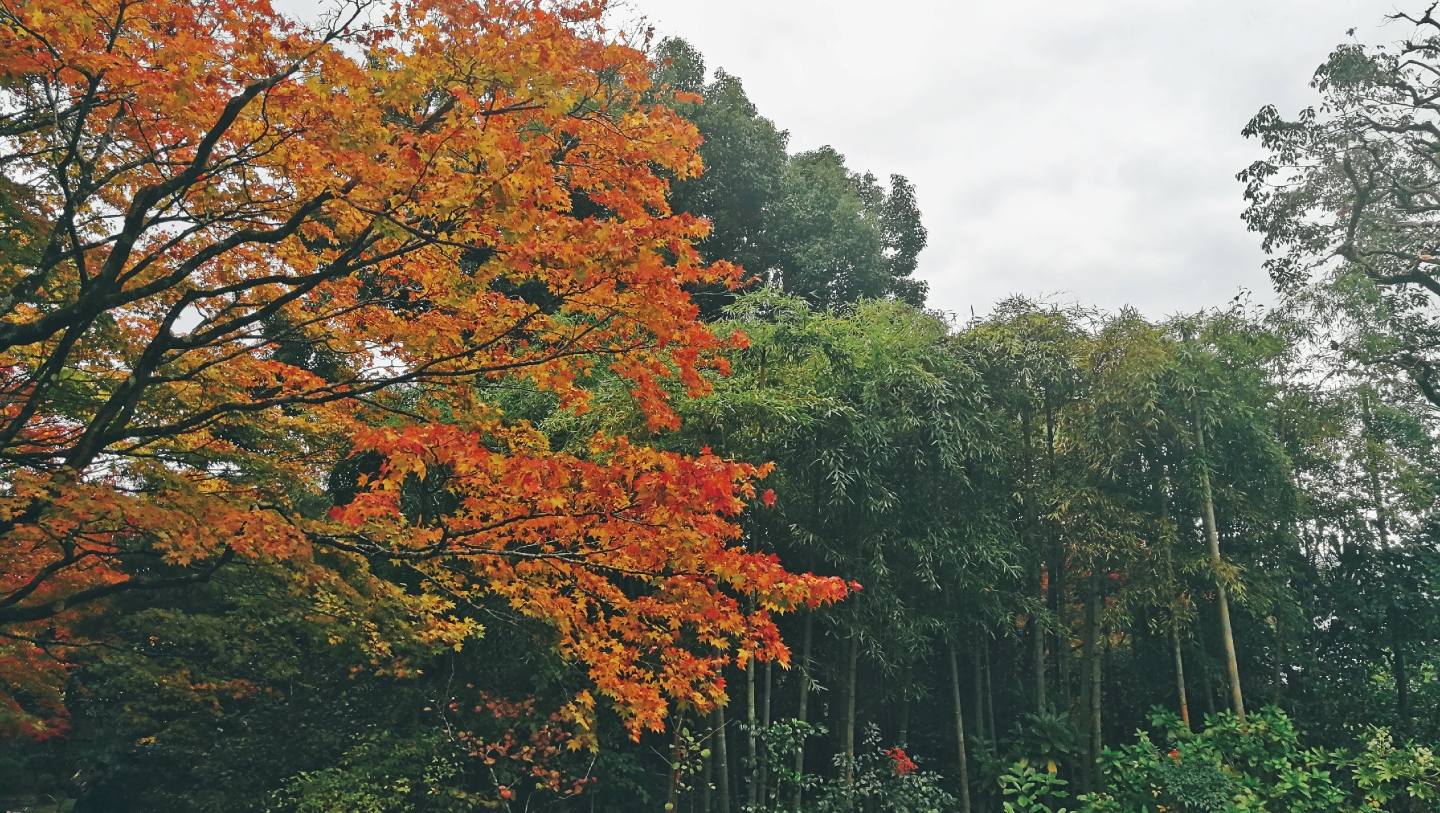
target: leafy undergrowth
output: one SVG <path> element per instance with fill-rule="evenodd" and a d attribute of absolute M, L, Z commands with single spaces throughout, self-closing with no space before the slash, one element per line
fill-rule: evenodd
<path fill-rule="evenodd" d="M 1301 747 L 1296 727 L 1282 711 L 1270 706 L 1241 721 L 1228 712 L 1208 718 L 1202 732 L 1190 732 L 1175 714 L 1157 711 L 1152 716 L 1153 727 L 1165 733 L 1163 746 L 1144 731 L 1136 743 L 1105 752 L 1101 760 L 1105 791 L 1081 799 L 1089 813 L 1230 813 L 1234 811 L 1285 811 L 1289 813 L 1335 813 L 1374 810 L 1414 813 L 1434 811 L 1440 801 L 1440 764 L 1427 746 L 1397 744 L 1387 729 L 1371 728 L 1359 741 L 1356 748 L 1336 751 Z"/>

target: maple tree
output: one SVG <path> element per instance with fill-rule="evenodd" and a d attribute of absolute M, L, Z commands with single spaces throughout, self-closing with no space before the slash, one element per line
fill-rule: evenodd
<path fill-rule="evenodd" d="M 582 412 L 593 372 L 605 368 L 627 381 L 653 429 L 678 425 L 662 383 L 672 378 L 698 396 L 726 344 L 701 325 L 685 286 L 736 283 L 736 266 L 702 262 L 693 247 L 708 224 L 669 209 L 664 174 L 687 179 L 700 171 L 695 128 L 647 99 L 650 65 L 634 44 L 603 29 L 604 2 L 345 2 L 313 28 L 282 18 L 265 2 L 0 2 L 0 169 L 4 175 L 5 249 L 0 270 L 0 701 L 5 732 L 44 736 L 63 727 L 62 662 L 111 597 L 201 582 L 232 561 L 283 563 L 322 608 L 333 597 L 398 607 L 404 635 L 433 647 L 457 647 L 481 629 L 464 604 L 479 593 L 505 596 L 516 610 L 550 623 L 560 652 L 586 665 L 597 691 L 617 704 L 633 733 L 661 727 L 670 702 L 706 709 L 725 696 L 717 669 L 732 658 L 787 658 L 770 613 L 841 598 L 844 582 L 786 573 L 776 559 L 739 548 L 733 518 L 753 498 L 765 469 L 711 456 L 665 453 L 598 436 L 583 454 L 553 452 L 542 434 L 494 407 L 495 388 L 531 386 Z M 378 628 L 369 642 L 381 670 L 408 668 Z M 595 699 L 581 691 L 568 712 L 582 726 Z M 381 578 L 369 564 L 401 567 L 413 580 Z"/>

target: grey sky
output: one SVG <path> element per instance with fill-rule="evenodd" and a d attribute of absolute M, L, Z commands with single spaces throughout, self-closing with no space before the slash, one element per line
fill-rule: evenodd
<path fill-rule="evenodd" d="M 708 65 L 739 76 L 762 112 L 791 133 L 794 150 L 833 144 L 855 169 L 906 175 L 916 184 L 930 237 L 918 274 L 931 282 L 931 305 L 956 312 L 983 311 L 1007 293 L 1049 294 L 1110 308 L 1130 303 L 1152 316 L 1222 304 L 1244 286 L 1269 299 L 1258 240 L 1238 219 L 1244 203 L 1234 175 L 1260 153 L 1238 133 L 1260 105 L 1273 102 L 1287 115 L 1314 101 L 1309 77 L 1351 26 L 1366 41 L 1398 40 L 1409 30 L 1400 24 L 1383 25 L 1394 0 L 1108 0 L 1007 2 L 967 0 L 891 0 L 881 3 L 805 0 L 628 0 L 620 18 L 642 15 L 663 35 L 682 35 L 705 54 Z"/>

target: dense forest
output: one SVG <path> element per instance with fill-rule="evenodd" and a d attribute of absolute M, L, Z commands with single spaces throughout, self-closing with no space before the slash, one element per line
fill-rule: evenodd
<path fill-rule="evenodd" d="M 799 153 L 733 77 L 685 42 L 607 29 L 604 2 L 427 0 L 339 5 L 307 28 L 256 0 L 0 0 L 0 789 L 4 810 L 373 813 L 468 811 L 1178 813 L 1439 810 L 1440 806 L 1440 313 L 1440 19 L 1399 13 L 1407 38 L 1391 47 L 1340 45 L 1314 75 L 1315 108 L 1260 111 L 1244 130 L 1266 156 L 1241 172 L 1247 225 L 1264 240 L 1274 304 L 1239 297 L 1163 318 L 1017 295 L 967 319 L 930 309 L 916 266 L 928 239 L 912 180 L 857 170 L 833 147 Z"/>

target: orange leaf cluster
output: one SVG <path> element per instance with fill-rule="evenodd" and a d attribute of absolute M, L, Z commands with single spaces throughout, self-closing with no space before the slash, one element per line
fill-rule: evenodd
<path fill-rule="evenodd" d="M 505 597 L 517 611 L 552 624 L 560 652 L 587 665 L 599 691 L 619 704 L 635 730 L 657 726 L 671 700 L 706 708 L 724 691 L 714 671 L 730 654 L 784 656 L 768 613 L 841 597 L 844 584 L 788 574 L 774 560 L 737 549 L 732 522 L 763 471 L 710 457 L 686 458 L 601 439 L 584 459 L 553 454 L 534 431 L 504 419 L 485 396 L 490 387 L 524 386 L 553 394 L 566 409 L 585 410 L 591 376 L 602 367 L 627 380 L 654 429 L 677 425 L 661 384 L 674 378 L 698 395 L 724 344 L 699 322 L 687 286 L 737 283 L 739 268 L 702 264 L 692 244 L 708 225 L 668 209 L 666 179 L 700 172 L 694 128 L 651 100 L 645 55 L 602 27 L 603 2 L 430 0 L 338 6 L 326 25 L 307 28 L 277 15 L 264 0 L 0 0 L 0 171 L 7 199 L 0 278 L 0 604 L 0 670 L 37 676 L 10 685 L 56 685 L 36 663 L 38 647 L 64 652 L 79 614 L 100 612 L 111 598 L 199 582 L 236 556 L 291 567 L 316 583 L 332 582 L 314 554 L 408 562 L 426 574 L 424 594 L 376 585 L 425 620 L 405 628 L 436 646 L 457 645 L 475 629 L 462 605 L 480 594 Z M 33 726 L 60 703 L 42 689 L 0 690 L 12 718 Z M 339 467 L 369 455 L 380 462 L 332 512 L 318 510 Z M 446 493 L 444 514 L 408 515 L 401 504 L 407 481 L 430 484 Z M 755 610 L 743 611 L 725 591 L 755 596 Z"/>
<path fill-rule="evenodd" d="M 704 454 L 693 458 L 596 437 L 588 460 L 558 454 L 530 455 L 491 451 L 481 434 L 445 424 L 402 429 L 378 429 L 359 437 L 360 449 L 378 452 L 386 462 L 364 492 L 331 516 L 356 532 L 330 541 L 336 547 L 415 563 L 448 596 L 460 599 L 479 593 L 506 597 L 515 611 L 553 624 L 560 653 L 587 665 L 596 688 L 619 705 L 633 731 L 662 728 L 669 698 L 704 712 L 723 696 L 719 668 L 736 656 L 742 665 L 755 654 L 788 663 L 788 653 L 771 622 L 770 613 L 841 599 L 848 589 L 840 580 L 788 573 L 773 555 L 755 554 L 731 544 L 740 532 L 730 520 L 755 496 L 754 479 L 765 470 Z M 406 484 L 433 478 L 439 472 L 455 508 L 420 527 L 401 511 L 401 496 Z M 750 595 L 754 609 L 743 610 L 734 594 Z"/>

